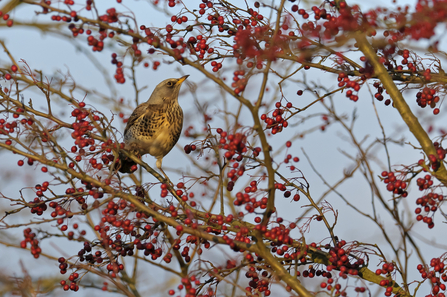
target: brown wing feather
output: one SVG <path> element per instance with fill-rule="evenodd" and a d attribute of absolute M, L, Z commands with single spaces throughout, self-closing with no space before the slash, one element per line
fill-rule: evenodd
<path fill-rule="evenodd" d="M 149 104 L 145 113 L 141 120 L 140 131 L 140 133 L 147 137 L 151 138 L 156 137 L 157 133 L 161 132 L 160 128 L 162 124 L 166 122 L 166 105 L 158 104 Z M 144 130 L 141 128 L 144 127 Z"/>
<path fill-rule="evenodd" d="M 158 129 L 160 124 L 166 120 L 166 115 L 165 113 L 166 105 L 162 104 L 150 104 L 146 103 L 141 104 L 137 107 L 129 118 L 126 127 L 124 131 L 125 136 L 127 132 L 138 120 L 139 122 L 140 130 L 143 125 L 145 131 L 139 131 L 146 136 L 151 137 L 156 133 Z"/>
<path fill-rule="evenodd" d="M 148 102 L 140 104 L 133 112 L 129 119 L 128 119 L 126 127 L 124 131 L 124 135 L 126 134 L 129 128 L 133 125 L 134 125 L 135 121 L 139 118 L 147 111 L 148 103 L 146 103 Z"/>

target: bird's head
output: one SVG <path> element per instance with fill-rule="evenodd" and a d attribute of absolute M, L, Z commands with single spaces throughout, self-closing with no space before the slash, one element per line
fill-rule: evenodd
<path fill-rule="evenodd" d="M 186 75 L 182 77 L 175 80 L 175 78 L 167 79 L 158 84 L 154 90 L 147 103 L 154 104 L 162 104 L 172 102 L 173 100 L 177 100 L 180 89 L 183 82 L 187 79 L 189 75 Z"/>

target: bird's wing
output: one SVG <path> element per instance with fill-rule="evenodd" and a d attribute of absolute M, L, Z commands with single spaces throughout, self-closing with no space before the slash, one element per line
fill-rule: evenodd
<path fill-rule="evenodd" d="M 160 125 L 166 121 L 165 108 L 167 107 L 163 104 L 155 104 L 143 103 L 136 108 L 129 119 L 126 126 L 124 133 L 125 135 L 130 126 L 132 126 L 138 120 L 140 119 L 146 123 L 147 130 L 145 131 L 147 134 L 146 136 L 152 137 L 158 132 L 160 132 Z"/>
<path fill-rule="evenodd" d="M 134 124 L 137 119 L 144 115 L 148 108 L 148 102 L 140 104 L 137 108 L 136 108 L 128 119 L 126 127 L 124 131 L 124 135 L 126 134 L 128 129 Z"/>
<path fill-rule="evenodd" d="M 166 122 L 166 104 L 148 104 L 142 120 L 146 123 L 146 135 L 150 137 L 154 137 L 163 131 L 163 126 Z"/>

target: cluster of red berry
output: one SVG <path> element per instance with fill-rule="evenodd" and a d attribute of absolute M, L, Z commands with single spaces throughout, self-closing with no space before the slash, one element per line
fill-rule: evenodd
<path fill-rule="evenodd" d="M 347 278 L 347 275 L 358 275 L 358 271 L 365 263 L 363 259 L 351 256 L 350 254 L 355 246 L 348 246 L 345 240 L 340 240 L 335 247 L 329 247 L 329 259 L 328 259 L 331 264 L 327 266 L 327 270 L 331 271 L 335 269 L 339 270 L 339 276 L 343 278 Z"/>
<path fill-rule="evenodd" d="M 377 91 L 374 95 L 375 98 L 379 101 L 383 101 L 384 98 L 382 94 L 383 94 L 384 90 L 381 84 L 381 83 L 376 81 L 375 83 L 374 81 L 373 88 L 374 86 L 377 90 Z M 386 99 L 384 103 L 387 106 L 391 104 L 391 99 Z"/>
<path fill-rule="evenodd" d="M 388 275 L 394 271 L 395 269 L 395 267 L 393 263 L 386 263 L 386 262 L 382 264 L 382 268 L 380 270 L 380 268 L 375 271 L 376 275 Z"/>
<path fill-rule="evenodd" d="M 445 268 L 446 255 L 445 254 L 440 257 L 432 258 L 429 266 L 420 264 L 417 267 L 417 269 L 421 275 L 424 280 L 429 280 L 431 284 L 431 294 L 426 296 L 433 297 L 446 297 L 446 292 L 447 274 Z"/>
<path fill-rule="evenodd" d="M 36 233 L 32 232 L 31 228 L 26 228 L 23 232 L 24 238 L 25 238 L 20 244 L 21 248 L 26 248 L 29 242 L 30 246 L 31 254 L 37 259 L 42 251 L 40 247 L 39 246 L 39 241 L 36 237 Z"/>
<path fill-rule="evenodd" d="M 439 108 L 435 108 L 437 104 L 440 100 L 439 96 L 436 96 L 436 89 L 426 87 L 421 91 L 416 94 L 417 101 L 416 99 L 416 101 L 421 108 L 425 108 L 427 105 L 433 108 L 433 114 L 437 115 L 440 111 Z"/>
<path fill-rule="evenodd" d="M 234 87 L 234 92 L 239 95 L 240 93 L 244 91 L 245 88 L 248 81 L 247 80 L 244 76 L 245 75 L 245 71 L 243 70 L 237 70 L 239 71 L 234 71 L 233 83 L 231 85 L 233 89 Z M 243 76 L 242 77 L 241 79 L 239 76 Z"/>
<path fill-rule="evenodd" d="M 109 139 L 104 142 L 99 146 L 93 136 L 94 133 L 101 129 L 100 116 L 94 111 L 86 110 L 84 101 L 79 103 L 79 108 L 76 108 L 72 111 L 71 116 L 76 118 L 72 125 L 74 131 L 72 132 L 71 136 L 74 140 L 74 146 L 71 147 L 71 152 L 76 154 L 75 159 L 76 162 L 80 162 L 87 155 L 86 150 L 87 148 L 89 152 L 88 164 L 93 168 L 99 171 L 103 168 L 104 165 L 109 165 L 115 158 L 112 153 L 112 149 L 116 149 L 117 147 L 124 148 L 124 143 L 118 144 Z M 74 168 L 76 163 L 70 162 L 68 167 Z M 106 181 L 109 185 L 109 180 Z"/>
<path fill-rule="evenodd" d="M 429 193 L 417 199 L 416 200 L 416 205 L 420 205 L 415 210 L 416 217 L 417 221 L 422 221 L 428 225 L 428 228 L 432 229 L 434 226 L 433 217 L 439 206 L 443 201 L 443 195 L 434 193 Z M 425 215 L 422 215 L 422 212 L 425 212 Z"/>
<path fill-rule="evenodd" d="M 17 120 L 13 120 L 9 122 L 8 122 L 4 119 L 0 119 L 0 135 L 6 135 L 11 134 L 15 132 L 19 132 L 20 130 L 18 123 L 19 124 L 20 123 L 26 127 L 31 126 L 34 122 L 31 118 L 29 119 L 23 118 L 19 121 Z M 15 113 L 13 113 L 13 117 L 14 119 L 18 119 L 19 117 L 24 111 L 22 108 L 17 108 Z M 12 141 L 8 139 L 10 141 L 8 142 L 4 142 L 8 145 L 12 145 Z"/>
<path fill-rule="evenodd" d="M 272 111 L 271 116 L 269 116 L 266 114 L 262 114 L 260 118 L 262 120 L 267 124 L 267 129 L 270 129 L 272 134 L 276 134 L 282 132 L 283 128 L 287 128 L 288 127 L 288 123 L 286 114 L 291 113 L 289 109 L 293 106 L 291 102 L 287 102 L 285 106 L 282 105 L 281 102 L 276 102 L 275 105 L 276 109 Z"/>
<path fill-rule="evenodd" d="M 56 21 L 71 22 L 72 20 L 72 18 L 68 16 L 52 15 L 51 18 L 51 20 Z M 75 31 L 71 28 L 75 28 L 75 25 L 73 24 L 69 24 L 72 25 L 68 28 L 71 29 L 73 31 Z M 75 11 L 74 14 L 76 13 Z"/>
<path fill-rule="evenodd" d="M 104 40 L 108 35 L 106 31 L 104 30 L 100 30 L 100 34 L 98 38 L 96 38 L 92 35 L 90 35 L 92 31 L 87 30 L 86 34 L 90 36 L 87 37 L 88 45 L 92 47 L 92 51 L 97 52 L 101 52 L 104 48 Z M 82 32 L 74 26 L 71 26 L 73 34 L 77 34 Z"/>
<path fill-rule="evenodd" d="M 117 60 L 117 54 L 115 53 L 112 54 L 112 59 L 111 63 L 117 66 L 116 71 L 114 77 L 118 84 L 124 84 L 126 80 L 125 79 L 123 68 L 122 69 L 123 64 L 122 62 Z"/>
<path fill-rule="evenodd" d="M 44 201 L 37 197 L 33 199 L 35 200 L 30 201 L 29 204 L 31 209 L 31 213 L 36 215 L 41 216 L 43 213 L 47 208 L 47 206 Z"/>
<path fill-rule="evenodd" d="M 341 87 L 345 87 L 349 90 L 346 91 L 346 97 L 351 98 L 349 99 L 355 102 L 358 101 L 358 96 L 356 93 L 360 90 L 361 86 L 357 80 L 350 80 L 347 74 L 342 72 L 340 72 L 338 76 L 338 82 L 339 80 L 338 86 Z"/>
<path fill-rule="evenodd" d="M 197 294 L 199 290 L 199 288 L 198 288 L 201 284 L 200 279 L 193 275 L 192 276 L 186 277 L 181 278 L 181 283 L 177 287 L 178 290 L 181 291 L 185 290 L 185 297 L 208 297 L 215 296 L 213 290 L 211 289 L 206 289 L 207 293 L 203 294 Z M 175 295 L 175 290 L 169 290 L 168 293 L 170 296 Z"/>
<path fill-rule="evenodd" d="M 447 9 L 443 1 L 417 1 L 416 7 L 416 11 L 412 13 L 413 22 L 406 28 L 405 33 L 411 36 L 412 39 L 418 40 L 422 38 L 425 39 L 430 39 L 435 33 L 435 29 L 438 23 L 444 22 L 444 17 L 447 12 Z M 408 13 L 408 9 L 404 12 Z"/>
<path fill-rule="evenodd" d="M 109 23 L 113 23 L 118 22 L 119 17 L 118 13 L 117 13 L 115 8 L 110 8 L 106 10 L 106 14 L 99 16 L 99 19 L 103 22 Z"/>
<path fill-rule="evenodd" d="M 407 184 L 404 180 L 398 179 L 396 177 L 394 173 L 395 172 L 391 172 L 383 171 L 381 174 L 384 183 L 387 184 L 387 190 L 391 192 L 393 192 L 393 194 L 399 195 L 404 198 L 408 196 L 408 192 L 406 191 L 407 185 Z"/>
<path fill-rule="evenodd" d="M 9 27 L 12 27 L 13 25 L 13 21 L 14 20 L 10 19 L 10 15 L 7 13 L 3 14 L 2 10 L 1 12 L 0 10 L 0 18 L 1 16 L 3 20 L 6 21 L 6 25 Z"/>
<path fill-rule="evenodd" d="M 191 36 L 188 40 L 188 43 L 194 46 L 193 48 L 195 52 L 191 53 L 196 54 L 199 59 L 204 59 L 206 53 L 211 54 L 214 52 L 214 48 L 213 48 L 209 46 L 211 45 L 207 44 L 207 39 L 202 35 L 198 35 L 195 37 Z"/>
<path fill-rule="evenodd" d="M 258 200 L 255 196 L 251 196 L 247 193 L 237 192 L 236 194 L 236 198 L 233 203 L 235 204 L 233 205 L 240 206 L 245 205 L 245 209 L 248 213 L 252 213 L 258 208 L 262 209 L 266 209 L 267 204 L 267 200 L 268 201 L 266 197 L 264 197 Z M 257 183 L 253 181 L 252 181 L 252 183 Z"/>
<path fill-rule="evenodd" d="M 249 286 L 245 288 L 246 291 L 251 293 L 255 290 L 258 292 L 263 293 L 265 297 L 266 296 L 270 296 L 271 294 L 270 288 L 271 276 L 269 272 L 265 270 L 261 270 L 263 269 L 261 267 L 257 267 L 251 266 L 245 274 L 246 278 L 250 279 L 249 283 L 248 284 Z"/>
<path fill-rule="evenodd" d="M 66 291 L 70 290 L 75 291 L 75 292 L 79 290 L 79 286 L 77 283 L 79 276 L 80 275 L 76 272 L 75 272 L 71 274 L 70 275 L 67 282 L 67 280 L 62 280 L 61 279 L 60 284 L 65 292 Z M 61 263 L 60 266 L 63 265 L 63 266 L 67 263 Z"/>
<path fill-rule="evenodd" d="M 70 290 L 74 291 L 78 291 L 79 287 L 76 281 L 80 275 L 76 272 L 72 272 L 74 273 L 71 273 L 68 280 L 71 284 L 68 284 L 67 280 L 61 280 L 60 283 L 63 289 L 66 291 Z M 58 258 L 60 273 L 62 274 L 66 274 L 68 266 L 69 266 L 67 260 L 63 257 Z"/>

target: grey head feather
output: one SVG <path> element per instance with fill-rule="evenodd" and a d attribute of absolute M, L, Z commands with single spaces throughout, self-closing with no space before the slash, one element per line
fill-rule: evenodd
<path fill-rule="evenodd" d="M 177 100 L 180 89 L 183 82 L 187 79 L 189 75 L 187 75 L 177 79 L 173 78 L 164 80 L 156 86 L 152 94 L 146 103 L 153 104 L 166 104 L 172 102 L 173 100 Z"/>

